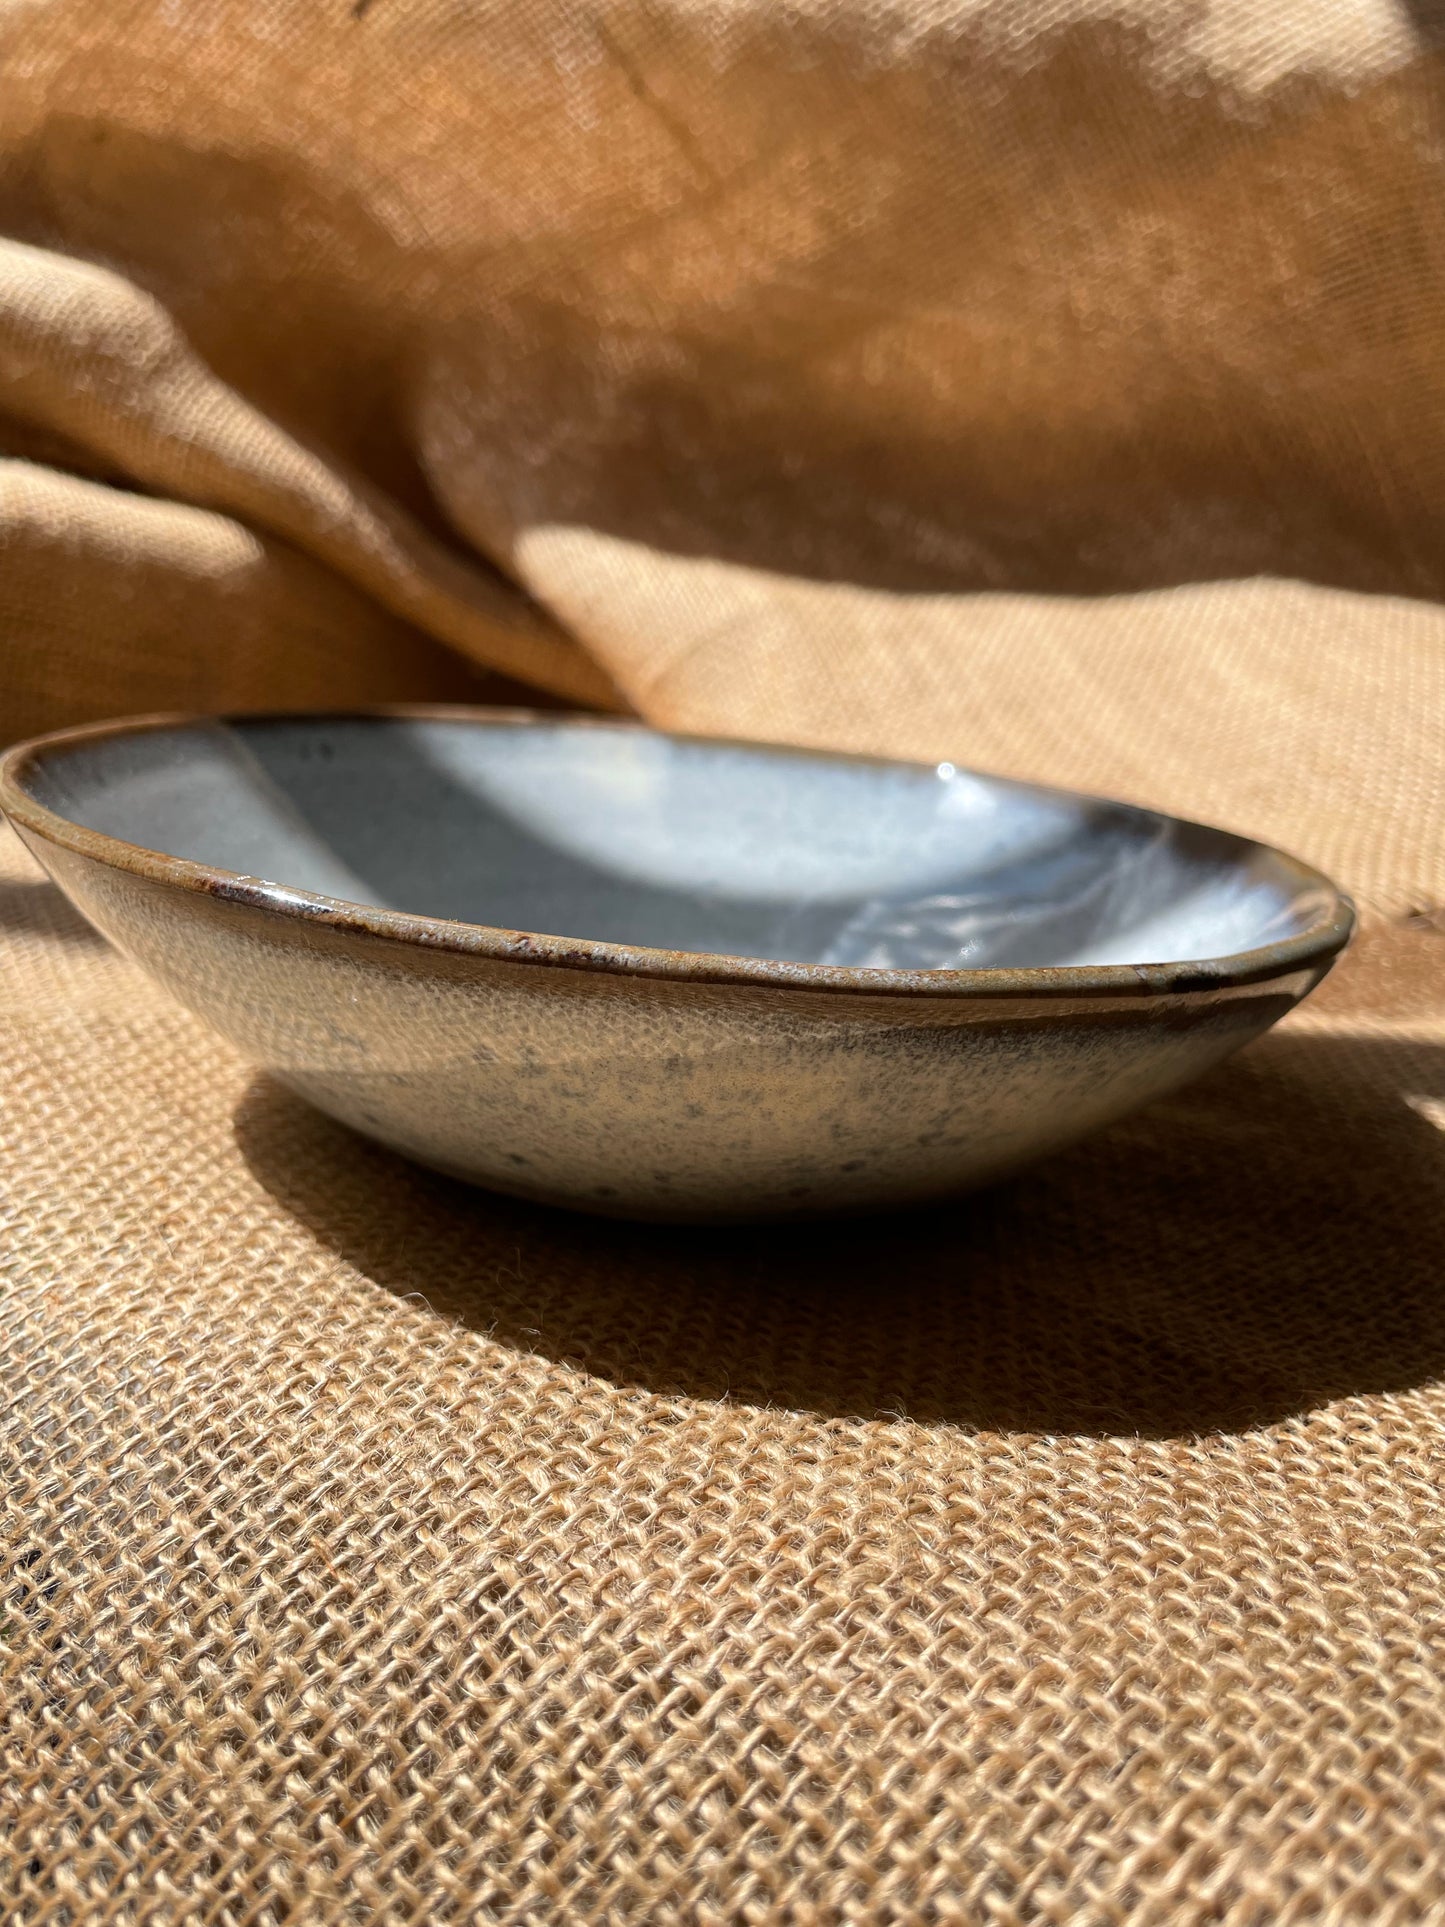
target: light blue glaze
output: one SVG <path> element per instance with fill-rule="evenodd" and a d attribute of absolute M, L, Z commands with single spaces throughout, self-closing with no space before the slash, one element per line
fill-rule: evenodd
<path fill-rule="evenodd" d="M 662 949 L 837 965 L 930 969 L 1162 963 L 1215 959 L 1301 933 L 1319 906 L 1259 847 L 1146 812 L 962 772 L 676 739 L 624 726 L 396 719 L 382 723 L 340 719 L 201 726 L 106 739 L 41 765 L 32 782 L 38 800 L 89 828 L 172 855 L 333 898 L 508 929 Z"/>

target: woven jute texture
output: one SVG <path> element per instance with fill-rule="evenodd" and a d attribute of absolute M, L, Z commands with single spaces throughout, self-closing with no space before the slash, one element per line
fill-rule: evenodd
<path fill-rule="evenodd" d="M 676 725 L 938 756 L 1123 795 L 1274 839 L 1335 873 L 1361 904 L 1360 943 L 1297 1018 L 1199 1085 L 997 1191 L 933 1213 L 836 1227 L 699 1233 L 593 1223 L 468 1191 L 365 1145 L 266 1081 L 113 955 L 0 833 L 0 1917 L 29 1927 L 632 1922 L 671 1927 L 1258 1927 L 1445 1922 L 1445 87 L 1438 9 L 1417 0 L 766 0 L 0 0 L 0 737 L 126 709 L 485 695 L 478 669 Z"/>

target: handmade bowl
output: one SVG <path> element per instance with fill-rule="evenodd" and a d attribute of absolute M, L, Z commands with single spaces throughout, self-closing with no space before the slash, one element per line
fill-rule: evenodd
<path fill-rule="evenodd" d="M 935 1198 L 997 1177 L 1179 1086 L 1273 1023 L 1318 982 L 1350 935 L 1352 910 L 1326 879 L 1287 856 L 1230 835 L 1122 805 L 959 770 L 668 736 L 625 722 L 499 712 L 399 710 L 355 716 L 147 719 L 64 732 L 14 749 L 0 766 L 0 808 L 82 913 L 184 1003 L 293 1089 L 351 1127 L 444 1171 L 497 1189 L 606 1214 L 703 1220 L 873 1208 Z"/>

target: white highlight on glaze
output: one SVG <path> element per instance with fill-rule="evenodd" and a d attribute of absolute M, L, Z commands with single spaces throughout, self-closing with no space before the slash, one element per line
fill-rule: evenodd
<path fill-rule="evenodd" d="M 497 731 L 480 758 L 474 736 L 418 724 L 404 727 L 414 746 L 465 790 L 509 817 L 530 835 L 606 874 L 653 886 L 796 906 L 800 901 L 844 901 L 936 890 L 943 882 L 1025 861 L 1079 830 L 1074 806 L 1023 791 L 1005 796 L 981 779 L 956 775 L 941 790 L 928 770 L 900 763 L 864 769 L 847 761 L 720 748 L 703 756 L 645 732 L 584 732 L 568 737 L 544 730 Z"/>

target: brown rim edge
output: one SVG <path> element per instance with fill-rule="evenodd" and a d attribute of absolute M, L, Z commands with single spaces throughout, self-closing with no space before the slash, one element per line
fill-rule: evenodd
<path fill-rule="evenodd" d="M 965 998 L 1205 996 L 1256 985 L 1313 968 L 1322 973 L 1348 942 L 1355 924 L 1353 904 L 1325 875 L 1282 851 L 1227 832 L 1217 832 L 1270 857 L 1292 875 L 1300 889 L 1323 893 L 1326 908 L 1305 932 L 1274 944 L 1214 959 L 1163 964 L 1044 967 L 989 970 L 897 970 L 801 963 L 637 947 L 514 931 L 346 902 L 160 853 L 78 825 L 34 800 L 23 787 L 26 770 L 41 757 L 79 744 L 173 729 L 288 722 L 428 720 L 640 730 L 672 740 L 783 755 L 896 767 L 908 761 L 772 743 L 653 730 L 631 718 L 575 712 L 457 705 L 391 705 L 343 710 L 263 711 L 214 714 L 160 713 L 78 726 L 21 742 L 0 756 L 0 812 L 45 841 L 116 870 L 308 923 L 458 955 L 672 981 L 883 995 Z M 1014 787 L 1090 801 L 1088 793 L 989 777 Z M 1173 817 L 1192 828 L 1210 827 Z"/>

